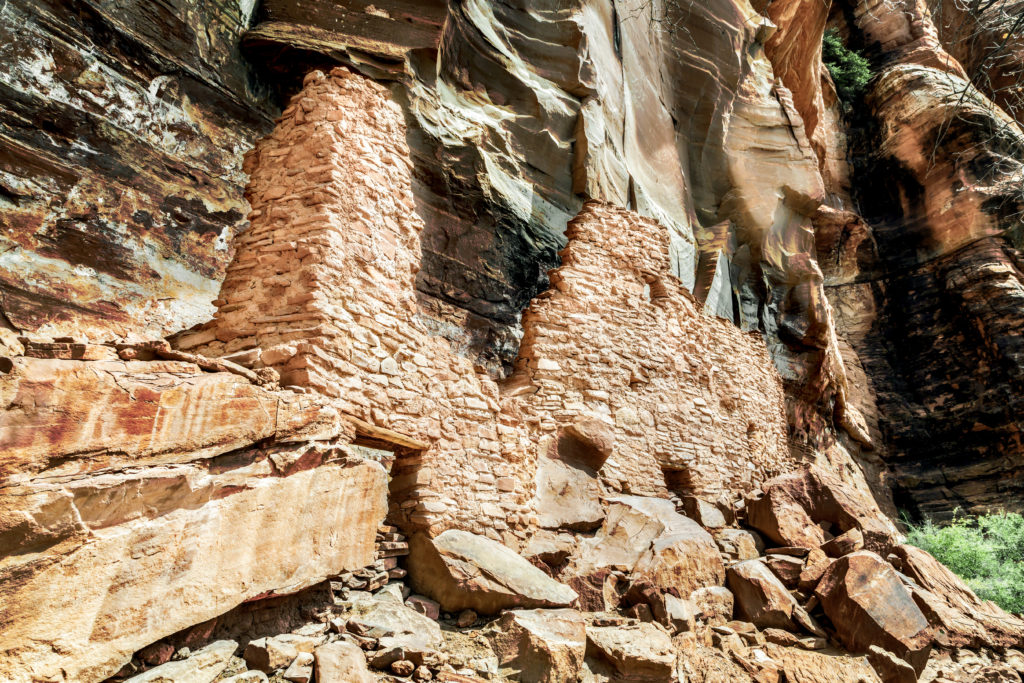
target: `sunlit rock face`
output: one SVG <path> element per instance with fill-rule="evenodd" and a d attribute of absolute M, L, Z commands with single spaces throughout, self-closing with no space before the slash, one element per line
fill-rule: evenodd
<path fill-rule="evenodd" d="M 565 225 L 585 198 L 600 199 L 654 217 L 670 229 L 674 273 L 712 310 L 749 328 L 767 328 L 773 338 L 819 350 L 828 346 L 828 319 L 815 266 L 809 217 L 824 197 L 815 159 L 790 93 L 776 79 L 763 49 L 774 27 L 748 3 L 724 0 L 686 7 L 676 2 L 452 3 L 442 12 L 432 3 L 417 11 L 400 3 L 376 3 L 372 19 L 344 22 L 321 2 L 297 9 L 277 0 L 265 3 L 263 16 L 245 40 L 264 52 L 270 44 L 317 50 L 340 57 L 371 75 L 399 80 L 406 106 L 418 186 L 418 207 L 426 222 L 423 265 L 417 280 L 425 315 L 432 325 L 501 375 L 515 353 L 519 314 L 527 300 L 545 287 L 547 270 L 556 265 Z M 820 361 L 776 343 L 776 354 L 786 375 L 804 382 Z M 407 26 L 406 39 L 391 40 L 396 26 Z"/>
<path fill-rule="evenodd" d="M 239 52 L 237 40 L 248 24 L 253 9 L 251 0 L 208 0 L 159 4 L 79 2 L 73 10 L 61 1 L 14 0 L 0 5 L 0 240 L 0 292 L 3 324 L 23 332 L 53 335 L 88 334 L 97 337 L 137 335 L 159 336 L 207 320 L 230 254 L 229 241 L 246 222 L 241 155 L 271 125 L 274 112 L 265 90 Z"/>

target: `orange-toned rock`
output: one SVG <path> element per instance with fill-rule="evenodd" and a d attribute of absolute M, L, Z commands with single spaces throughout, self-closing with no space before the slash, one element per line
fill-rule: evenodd
<path fill-rule="evenodd" d="M 203 461 L 97 474 L 83 478 L 39 480 L 0 490 L 0 608 L 5 630 L 0 642 L 0 679 L 20 683 L 60 676 L 85 683 L 103 680 L 119 670 L 135 650 L 189 626 L 211 619 L 247 600 L 266 595 L 296 591 L 343 572 L 373 563 L 375 533 L 386 511 L 386 475 L 381 465 L 360 459 L 327 462 L 282 477 L 269 460 L 251 452 L 211 470 Z M 303 446 L 297 455 L 312 464 L 325 458 Z"/>
<path fill-rule="evenodd" d="M 512 550 L 498 542 L 465 531 L 449 530 L 433 539 L 417 534 L 410 539 L 409 575 L 414 588 L 438 602 L 444 610 L 454 612 L 468 609 L 487 616 L 512 607 L 564 607 L 574 602 L 578 596 L 571 588 L 552 579 Z"/>
<path fill-rule="evenodd" d="M 948 647 L 1021 647 L 1024 643 L 1024 621 L 1018 616 L 1009 614 L 990 601 L 982 600 L 958 577 L 923 549 L 901 544 L 893 552 L 901 559 L 898 563 L 901 572 L 916 583 L 911 589 L 915 601 Z"/>
<path fill-rule="evenodd" d="M 862 535 L 865 548 L 885 554 L 895 543 L 896 530 L 891 521 L 885 517 L 874 502 L 841 482 L 837 477 L 817 467 L 811 467 L 802 471 L 774 478 L 762 486 L 763 494 L 747 499 L 748 524 L 781 545 L 817 548 L 826 542 L 825 527 L 832 527 L 837 534 L 856 528 Z"/>
<path fill-rule="evenodd" d="M 872 645 L 876 645 L 907 661 L 920 675 L 931 651 L 932 634 L 927 620 L 894 570 L 877 555 L 869 551 L 859 551 L 836 560 L 825 572 L 815 591 L 826 614 L 832 622 L 843 645 L 854 652 L 867 652 Z"/>
<path fill-rule="evenodd" d="M 665 591 L 676 590 L 683 597 L 702 587 L 721 585 L 724 579 L 724 568 L 719 551 L 712 537 L 694 521 L 677 513 L 670 500 L 637 496 L 617 496 L 608 499 L 609 505 L 605 522 L 593 538 L 582 539 L 562 576 L 587 576 L 605 570 L 615 569 L 627 573 L 633 582 Z"/>
<path fill-rule="evenodd" d="M 739 617 L 764 628 L 772 627 L 790 630 L 796 630 L 801 627 L 816 635 L 824 635 L 820 628 L 799 604 L 782 583 L 761 560 L 748 560 L 731 566 L 727 573 L 729 587 L 735 596 L 736 612 Z"/>
<path fill-rule="evenodd" d="M 18 357 L 11 360 L 11 368 L 0 376 L 0 396 L 6 409 L 0 413 L 0 481 L 18 482 L 45 471 L 48 476 L 74 475 L 104 468 L 182 462 L 211 457 L 267 439 L 300 441 L 335 438 L 345 430 L 338 411 L 321 400 L 284 391 L 268 391 L 235 374 L 202 372 L 195 364 L 170 361 L 97 361 L 59 360 Z"/>
<path fill-rule="evenodd" d="M 583 664 L 587 642 L 587 632 L 583 615 L 574 610 L 562 609 L 558 610 L 518 610 L 505 612 L 485 633 L 502 666 L 509 666 L 519 671 L 518 679 L 526 683 L 558 683 L 577 679 Z"/>

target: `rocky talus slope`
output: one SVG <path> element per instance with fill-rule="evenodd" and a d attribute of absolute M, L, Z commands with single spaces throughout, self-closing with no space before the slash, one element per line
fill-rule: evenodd
<path fill-rule="evenodd" d="M 646 0 L 500 1 L 175 0 L 168 3 L 8 0 L 0 9 L 0 184 L 0 680 L 15 682 L 360 683 L 391 681 L 878 683 L 1022 681 L 1024 620 L 982 600 L 930 555 L 901 542 L 895 507 L 941 516 L 960 508 L 1024 507 L 1020 486 L 1024 260 L 1020 253 L 1024 144 L 1014 90 L 977 75 L 989 62 L 956 42 L 944 4 L 910 0 L 650 2 Z M 842 105 L 819 55 L 826 26 L 866 53 L 876 72 L 861 103 Z"/>

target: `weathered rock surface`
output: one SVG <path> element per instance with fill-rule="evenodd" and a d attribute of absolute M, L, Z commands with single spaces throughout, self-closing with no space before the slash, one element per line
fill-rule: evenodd
<path fill-rule="evenodd" d="M 217 641 L 201 649 L 183 660 L 168 662 L 129 679 L 129 683 L 213 683 L 227 667 L 239 644 L 232 641 Z"/>
<path fill-rule="evenodd" d="M 724 580 L 724 568 L 718 549 L 711 536 L 692 520 L 677 513 L 669 500 L 636 496 L 609 497 L 607 515 L 600 530 L 590 539 L 582 539 L 562 576 L 584 577 L 605 570 L 619 570 L 629 573 L 633 582 L 663 591 L 675 590 L 683 597 L 702 587 L 720 585 Z"/>
<path fill-rule="evenodd" d="M 517 670 L 519 679 L 525 683 L 555 683 L 577 679 L 583 666 L 587 643 L 587 628 L 582 614 L 574 610 L 518 610 L 507 612 L 495 623 L 488 637 L 501 665 Z"/>
<path fill-rule="evenodd" d="M 315 680 L 319 683 L 374 683 L 375 679 L 367 667 L 365 655 L 359 647 L 346 641 L 337 641 L 321 646 L 315 650 Z"/>
<path fill-rule="evenodd" d="M 821 632 L 786 587 L 815 593 L 843 645 L 872 658 L 885 679 L 921 672 L 934 628 L 938 648 L 991 648 L 1009 662 L 1024 636 L 1020 621 L 982 602 L 929 556 L 898 545 L 882 458 L 894 463 L 901 504 L 942 515 L 960 501 L 973 509 L 1019 494 L 1022 288 L 1020 189 L 1024 136 L 944 50 L 923 0 L 847 2 L 713 0 L 700 6 L 636 0 L 561 3 L 265 0 L 244 44 L 266 69 L 257 80 L 236 51 L 255 5 L 218 0 L 144 9 L 115 3 L 3 2 L 0 129 L 0 352 L 0 677 L 101 681 L 143 647 L 203 621 L 186 638 L 212 639 L 214 619 L 241 603 L 300 589 L 345 571 L 328 589 L 345 620 L 320 613 L 308 634 L 247 634 L 249 661 L 292 680 L 368 677 L 359 652 L 310 653 L 328 637 L 359 641 L 377 669 L 422 680 L 496 679 L 500 661 L 537 680 L 569 680 L 590 672 L 616 680 L 673 680 L 680 654 L 692 654 L 694 680 L 875 680 L 865 660 L 808 652 L 825 641 L 764 634 L 734 616 L 722 555 L 740 616 L 759 624 Z M 865 48 L 878 72 L 860 111 L 842 111 L 817 55 L 826 22 Z M 203 320 L 222 276 L 215 319 L 176 337 L 159 362 L 80 339 L 30 340 L 17 333 L 154 337 Z M 509 607 L 567 606 L 622 610 L 660 625 L 594 616 L 582 650 L 581 619 L 573 611 L 514 612 L 491 640 L 470 635 L 479 618 Z M 241 154 L 272 114 L 259 79 L 270 77 L 295 96 L 242 168 Z M 404 573 L 457 617 L 452 630 L 404 605 Z M 960 654 L 950 676 L 1014 679 L 1007 663 Z M 166 639 L 129 664 L 182 668 Z M 781 547 L 761 562 L 756 539 L 724 524 L 750 523 Z M 448 665 L 437 651 L 458 642 L 463 652 Z"/>
<path fill-rule="evenodd" d="M 7 255 L 0 270 L 3 322 L 27 333 L 160 336 L 207 320 L 231 254 L 228 243 L 244 225 L 247 212 L 241 154 L 271 128 L 276 111 L 268 85 L 241 56 L 237 44 L 252 17 L 254 4 L 240 0 L 206 0 L 171 6 L 84 1 L 71 9 L 61 1 L 16 0 L 2 6 L 0 90 L 0 251 Z"/>
<path fill-rule="evenodd" d="M 874 645 L 894 654 L 911 665 L 918 674 L 923 670 L 932 646 L 933 636 L 928 622 L 893 569 L 878 556 L 868 551 L 860 551 L 839 559 L 827 569 L 815 591 L 826 614 L 835 626 L 840 641 L 853 652 L 866 652 Z"/>
<path fill-rule="evenodd" d="M 587 626 L 587 657 L 609 667 L 612 675 L 616 680 L 651 683 L 664 683 L 677 680 L 675 673 L 675 658 L 670 637 L 662 630 L 649 623 L 636 623 L 627 625 L 603 627 Z"/>
<path fill-rule="evenodd" d="M 424 653 L 438 648 L 443 641 L 440 626 L 433 620 L 401 604 L 385 600 L 370 600 L 357 603 L 350 618 L 349 629 L 363 636 L 377 639 L 382 649 L 400 648 L 409 653 Z"/>
<path fill-rule="evenodd" d="M 4 397 L 5 410 L 0 414 L 0 470 L 6 483 L 24 482 L 35 476 L 71 476 L 110 468 L 179 463 L 213 457 L 263 441 L 296 442 L 333 439 L 346 431 L 337 410 L 325 402 L 287 392 L 270 392 L 235 374 L 202 372 L 195 364 L 171 361 L 85 361 L 16 357 L 0 379 L 0 396 Z"/>
<path fill-rule="evenodd" d="M 728 585 L 735 597 L 735 605 L 738 616 L 763 628 L 780 628 L 794 631 L 803 628 L 820 637 L 825 634 L 800 605 L 775 574 L 761 560 L 748 560 L 731 566 L 728 570 Z"/>
<path fill-rule="evenodd" d="M 835 476 L 814 466 L 795 473 L 779 477 L 763 484 L 761 494 L 747 499 L 748 523 L 780 545 L 817 548 L 826 542 L 825 530 L 828 526 L 840 534 L 857 528 L 866 548 L 885 554 L 895 543 L 896 531 L 894 526 L 870 498 L 844 484 Z"/>
<path fill-rule="evenodd" d="M 512 607 L 564 607 L 576 600 L 577 594 L 570 588 L 550 578 L 511 549 L 495 541 L 465 531 L 449 530 L 432 539 L 417 535 L 411 539 L 410 578 L 414 587 L 435 600 L 447 611 L 472 610 L 480 614 L 493 614 Z"/>
<path fill-rule="evenodd" d="M 894 552 L 900 559 L 899 566 L 901 573 L 911 578 L 917 585 L 910 587 L 914 600 L 922 610 L 943 645 L 955 647 L 998 647 L 1019 646 L 1024 640 L 1024 623 L 1019 616 L 1010 615 L 991 602 L 979 599 L 962 580 L 924 550 L 908 545 L 899 545 Z"/>
<path fill-rule="evenodd" d="M 375 529 L 385 513 L 386 474 L 377 464 L 357 459 L 325 462 L 325 453 L 301 445 L 279 454 L 304 465 L 286 476 L 278 473 L 271 459 L 254 450 L 212 467 L 210 461 L 157 465 L 124 472 L 97 473 L 87 477 L 42 479 L 4 488 L 0 500 L 4 557 L 0 565 L 0 599 L 5 625 L 0 670 L 11 682 L 51 676 L 59 669 L 80 680 L 100 680 L 117 671 L 135 650 L 188 626 L 210 619 L 246 600 L 263 595 L 296 591 L 340 572 L 365 566 L 373 560 Z M 52 590 L 57 585 L 73 587 L 69 592 Z"/>

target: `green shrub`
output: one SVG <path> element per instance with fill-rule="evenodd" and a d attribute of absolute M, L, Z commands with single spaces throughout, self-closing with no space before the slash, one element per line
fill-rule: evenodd
<path fill-rule="evenodd" d="M 939 526 L 929 521 L 921 525 L 910 525 L 907 542 L 929 552 L 967 583 L 981 598 L 993 601 L 1009 612 L 1024 613 L 1024 515 L 1000 512 L 980 516 L 973 519 L 957 514 L 949 525 Z"/>
<path fill-rule="evenodd" d="M 825 32 L 823 39 L 823 61 L 828 69 L 836 88 L 837 93 L 842 101 L 847 104 L 851 104 L 861 96 L 865 89 L 867 83 L 873 75 L 868 61 L 858 52 L 850 49 L 845 46 L 835 29 L 830 29 Z"/>

